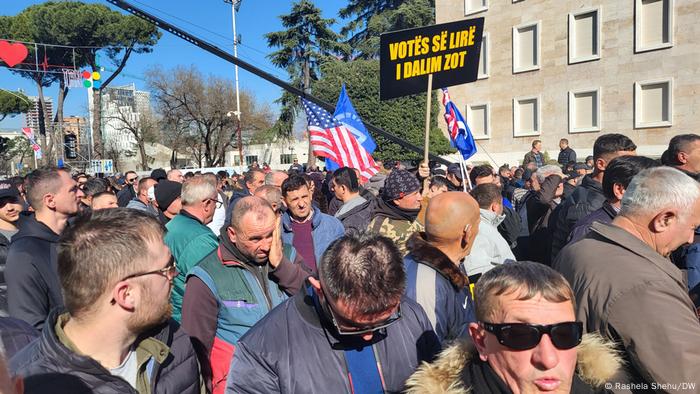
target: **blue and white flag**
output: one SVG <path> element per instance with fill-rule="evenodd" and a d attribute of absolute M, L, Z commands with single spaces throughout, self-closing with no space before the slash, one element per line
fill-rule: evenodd
<path fill-rule="evenodd" d="M 338 121 L 344 124 L 347 128 L 355 137 L 358 143 L 369 153 L 373 153 L 376 148 L 376 144 L 364 125 L 362 121 L 356 112 L 346 91 L 345 85 L 343 84 L 333 116 Z M 339 168 L 338 164 L 329 158 L 325 159 L 327 171 L 333 171 Z"/>
<path fill-rule="evenodd" d="M 444 116 L 447 123 L 451 145 L 457 149 L 465 160 L 466 160 L 475 154 L 477 150 L 474 138 L 466 122 L 457 108 L 450 98 L 447 88 L 442 88 L 443 96 L 442 102 L 445 107 L 445 114 Z"/>

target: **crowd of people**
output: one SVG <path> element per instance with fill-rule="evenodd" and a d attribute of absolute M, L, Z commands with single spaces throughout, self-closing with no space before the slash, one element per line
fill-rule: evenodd
<path fill-rule="evenodd" d="M 533 393 L 692 393 L 699 391 L 700 361 L 700 135 L 675 135 L 660 160 L 636 155 L 636 144 L 623 134 L 602 134 L 594 142 L 593 155 L 580 162 L 565 138 L 556 161 L 548 162 L 537 139 L 519 166 L 473 166 L 421 164 L 411 168 L 400 162 L 381 163 L 381 171 L 365 183 L 353 168 L 323 171 L 294 162 L 287 172 L 252 164 L 244 174 L 155 169 L 146 177 L 133 171 L 109 176 L 95 176 L 47 167 L 0 183 L 0 392 L 15 393 Z"/>

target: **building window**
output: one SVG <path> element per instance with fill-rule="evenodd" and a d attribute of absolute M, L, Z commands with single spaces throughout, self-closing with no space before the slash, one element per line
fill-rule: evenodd
<path fill-rule="evenodd" d="M 465 15 L 468 15 L 488 10 L 488 0 L 465 0 Z"/>
<path fill-rule="evenodd" d="M 295 157 L 295 155 L 291 154 L 280 154 L 280 164 L 292 164 L 293 160 Z"/>
<path fill-rule="evenodd" d="M 598 131 L 601 129 L 600 110 L 600 88 L 593 90 L 578 90 L 569 92 L 569 133 Z"/>
<path fill-rule="evenodd" d="M 673 46 L 673 18 L 674 0 L 635 0 L 635 51 L 640 52 L 670 47 Z"/>
<path fill-rule="evenodd" d="M 490 138 L 490 107 L 488 103 L 482 104 L 468 105 L 466 110 L 467 116 L 467 122 L 472 134 L 475 139 L 486 139 Z"/>
<path fill-rule="evenodd" d="M 541 133 L 540 100 L 539 96 L 530 96 L 528 97 L 518 97 L 513 99 L 513 132 L 515 137 L 539 135 Z"/>
<path fill-rule="evenodd" d="M 666 127 L 672 126 L 673 108 L 673 93 L 672 95 L 673 85 L 671 79 L 660 80 L 644 81 L 635 83 L 634 99 L 634 116 L 635 128 Z"/>
<path fill-rule="evenodd" d="M 246 165 L 248 165 L 249 166 L 253 164 L 253 162 L 257 162 L 258 160 L 258 156 L 256 155 L 246 155 L 245 158 Z"/>
<path fill-rule="evenodd" d="M 480 52 L 478 74 L 478 79 L 484 79 L 489 77 L 489 46 L 488 33 L 483 33 L 483 35 Z"/>
<path fill-rule="evenodd" d="M 540 69 L 540 22 L 538 22 L 520 25 L 513 28 L 513 35 L 512 39 L 513 49 L 513 73 L 523 72 Z"/>
<path fill-rule="evenodd" d="M 600 59 L 601 45 L 600 29 L 601 13 L 600 8 L 577 11 L 569 14 L 569 37 L 568 41 L 569 47 L 569 64 L 593 60 Z"/>

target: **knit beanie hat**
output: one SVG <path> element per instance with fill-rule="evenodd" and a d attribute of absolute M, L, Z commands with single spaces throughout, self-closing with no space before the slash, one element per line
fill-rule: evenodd
<path fill-rule="evenodd" d="M 402 198 L 404 196 L 419 190 L 421 186 L 420 183 L 416 177 L 408 171 L 399 169 L 395 169 L 386 178 L 382 194 L 382 198 L 386 201 L 390 201 Z"/>
<path fill-rule="evenodd" d="M 176 199 L 181 196 L 182 184 L 177 182 L 167 180 L 163 180 L 155 185 L 155 198 L 157 203 L 160 210 L 165 211 L 172 203 Z"/>
<path fill-rule="evenodd" d="M 159 182 L 162 180 L 167 178 L 167 175 L 164 169 L 160 168 L 153 170 L 150 175 L 150 177 Z"/>

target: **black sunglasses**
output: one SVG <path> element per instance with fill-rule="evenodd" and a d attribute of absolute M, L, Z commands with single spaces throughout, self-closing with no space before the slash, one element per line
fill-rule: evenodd
<path fill-rule="evenodd" d="M 581 341 L 583 333 L 583 327 L 581 322 L 566 322 L 549 325 L 535 325 L 523 323 L 512 323 L 496 324 L 481 322 L 485 330 L 495 335 L 500 344 L 514 350 L 528 350 L 536 347 L 539 343 L 543 334 L 548 334 L 554 346 L 561 350 L 567 350 L 576 347 Z"/>
<path fill-rule="evenodd" d="M 384 329 L 401 319 L 401 309 L 399 304 L 396 311 L 385 320 L 370 326 L 361 326 L 346 327 L 339 324 L 333 307 L 328 300 L 323 299 L 322 304 L 324 305 L 328 315 L 338 334 L 343 335 L 358 335 L 373 332 Z"/>

